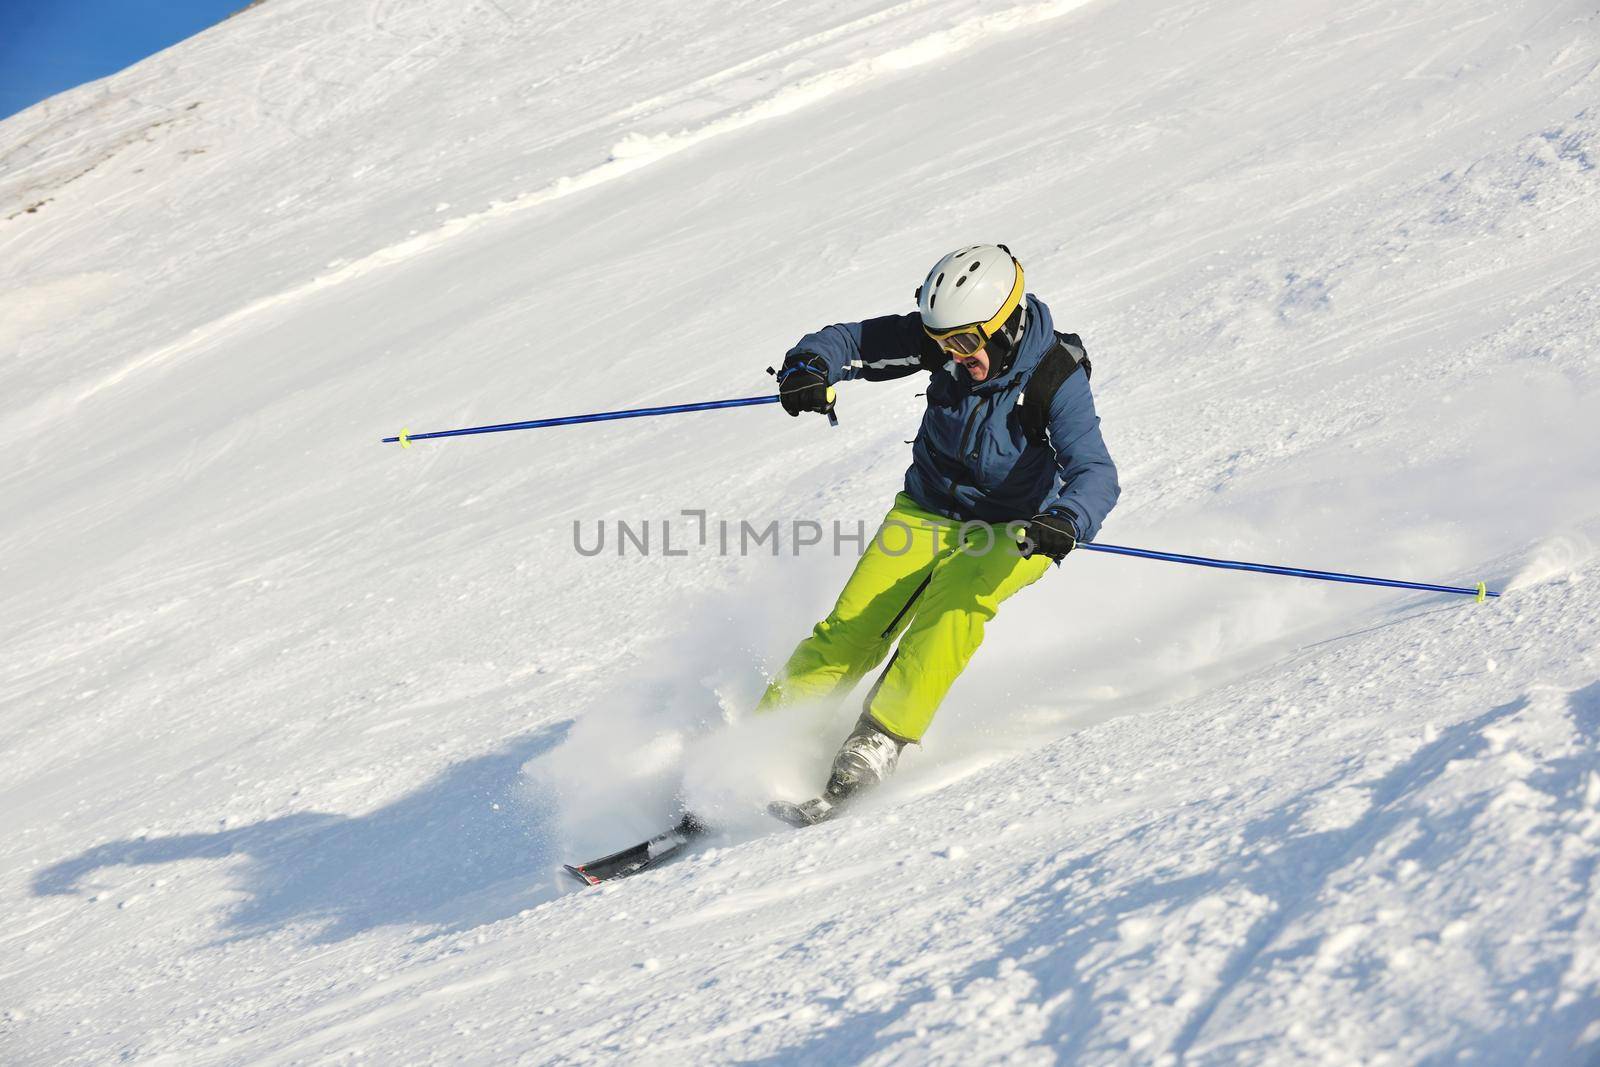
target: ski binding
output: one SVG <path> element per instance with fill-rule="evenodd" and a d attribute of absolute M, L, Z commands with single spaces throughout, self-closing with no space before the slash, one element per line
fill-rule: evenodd
<path fill-rule="evenodd" d="M 770 815 L 794 827 L 801 828 L 827 821 L 838 813 L 838 805 L 825 796 L 819 796 L 798 804 L 787 801 L 777 800 L 769 803 L 767 810 Z"/>

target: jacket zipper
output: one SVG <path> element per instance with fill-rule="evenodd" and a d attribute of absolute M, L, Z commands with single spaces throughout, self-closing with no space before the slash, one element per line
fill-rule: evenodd
<path fill-rule="evenodd" d="M 973 476 L 973 485 L 977 486 L 977 472 L 975 467 L 968 468 L 967 449 L 972 432 L 984 407 L 991 400 L 991 394 L 984 394 L 979 396 L 971 414 L 967 418 L 959 441 L 956 459 L 961 468 L 970 471 Z M 954 498 L 959 481 L 953 477 L 949 482 L 949 494 Z"/>
<path fill-rule="evenodd" d="M 967 462 L 967 448 L 972 431 L 984 406 L 990 399 L 989 394 L 980 397 L 963 430 L 958 450 L 958 458 L 964 467 Z M 977 472 L 973 468 L 974 476 Z"/>

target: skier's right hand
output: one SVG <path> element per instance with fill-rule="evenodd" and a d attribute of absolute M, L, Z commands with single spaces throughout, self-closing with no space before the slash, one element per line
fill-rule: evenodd
<path fill-rule="evenodd" d="M 803 412 L 827 413 L 833 406 L 826 375 L 826 366 L 820 357 L 804 352 L 789 356 L 776 375 L 779 386 L 780 403 L 785 411 L 796 417 Z"/>
<path fill-rule="evenodd" d="M 1052 509 L 1037 515 L 1021 525 L 1021 530 L 1017 533 L 1020 555 L 1025 559 L 1037 554 L 1045 556 L 1059 564 L 1078 544 L 1076 524 L 1066 513 L 1058 509 Z"/>

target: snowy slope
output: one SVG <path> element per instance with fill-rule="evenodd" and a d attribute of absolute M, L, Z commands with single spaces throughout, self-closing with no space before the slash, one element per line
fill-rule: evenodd
<path fill-rule="evenodd" d="M 1599 533 L 1600 13 L 1569 0 L 888 2 L 597 4 L 268 1 L 169 51 L 0 123 L 0 592 L 1 847 L 0 1060 L 24 1063 L 645 1062 L 1600 1063 L 1600 661 L 1593 598 Z M 1488 605 L 1079 554 L 1009 607 L 902 776 L 854 818 L 797 835 L 766 824 L 759 802 L 812 788 L 850 710 L 752 723 L 743 717 L 769 671 L 826 607 L 852 560 L 826 551 L 581 556 L 572 523 L 675 520 L 875 522 L 898 486 L 921 401 L 915 381 L 845 389 L 839 429 L 758 409 L 390 448 L 386 433 L 757 393 L 792 338 L 824 322 L 906 309 L 924 266 L 954 242 L 1007 240 L 1037 292 L 1091 347 L 1098 405 L 1126 487 L 1105 541 L 1508 588 Z M 725 829 L 705 852 L 598 892 L 563 886 L 555 869 L 661 828 L 679 787 Z"/>

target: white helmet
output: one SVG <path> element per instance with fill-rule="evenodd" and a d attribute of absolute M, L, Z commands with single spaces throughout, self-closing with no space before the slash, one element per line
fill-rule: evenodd
<path fill-rule="evenodd" d="M 979 335 L 978 346 L 997 334 L 1022 301 L 1024 290 L 1024 270 L 1004 245 L 969 246 L 950 253 L 936 263 L 917 292 L 918 306 L 924 329 L 937 340 L 964 333 Z"/>

